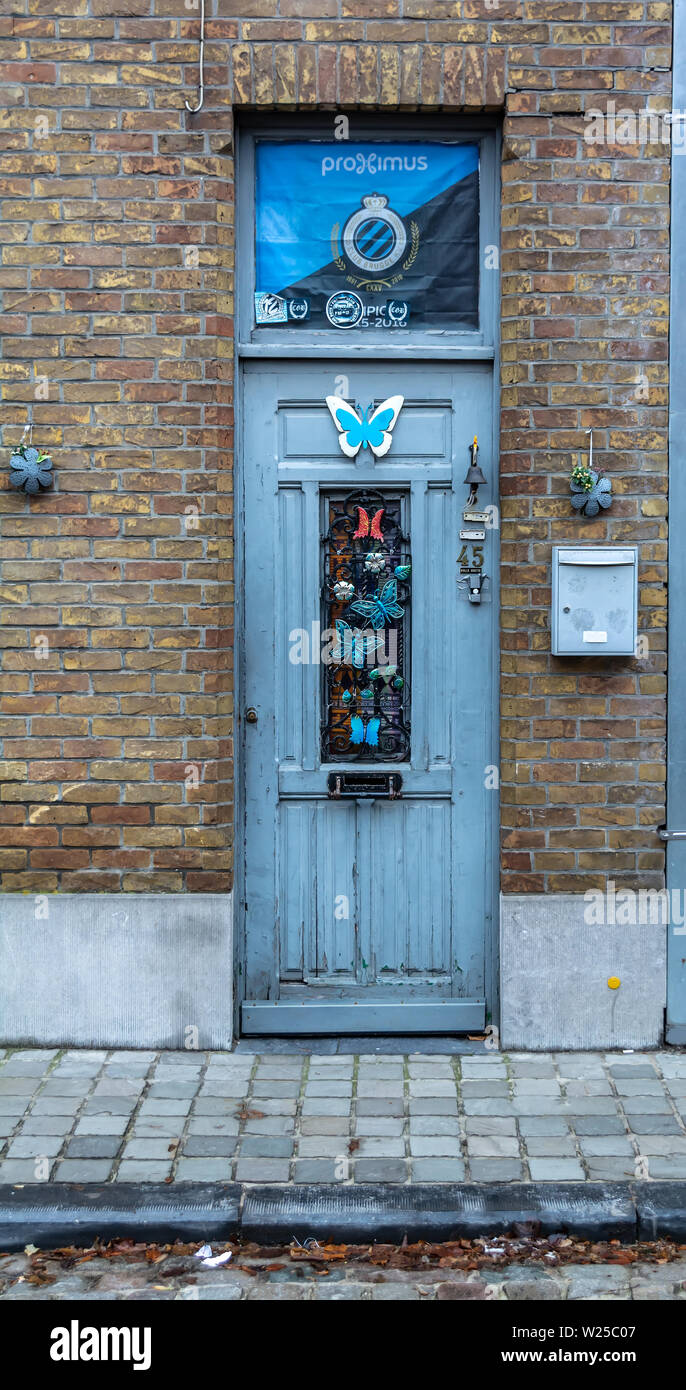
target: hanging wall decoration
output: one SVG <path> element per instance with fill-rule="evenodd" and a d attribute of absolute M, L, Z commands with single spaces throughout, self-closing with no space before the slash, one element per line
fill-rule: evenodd
<path fill-rule="evenodd" d="M 322 754 L 324 761 L 405 761 L 410 753 L 409 706 L 407 680 L 409 582 L 411 570 L 408 542 L 401 525 L 403 498 L 398 494 L 367 491 L 329 497 L 325 504 L 328 528 L 323 538 L 324 552 L 323 627 L 332 633 L 329 660 L 322 663 L 324 690 L 322 733 Z"/>
<path fill-rule="evenodd" d="M 606 509 L 610 507 L 612 500 L 611 480 L 593 469 L 593 450 L 592 429 L 590 432 L 588 464 L 584 464 L 580 459 L 572 470 L 570 482 L 571 500 L 572 506 L 579 514 L 590 518 L 596 516 L 601 508 Z"/>
<path fill-rule="evenodd" d="M 12 487 L 19 489 L 29 495 L 36 495 L 53 486 L 53 464 L 49 454 L 29 444 L 27 445 L 22 441 L 10 458 L 10 482 Z"/>
<path fill-rule="evenodd" d="M 347 457 L 354 458 L 361 447 L 369 447 L 375 457 L 382 457 L 389 451 L 392 441 L 391 435 L 405 398 L 400 395 L 392 396 L 373 409 L 373 402 L 368 405 L 363 413 L 337 395 L 326 396 L 326 403 L 339 434 L 339 444 L 342 451 Z"/>

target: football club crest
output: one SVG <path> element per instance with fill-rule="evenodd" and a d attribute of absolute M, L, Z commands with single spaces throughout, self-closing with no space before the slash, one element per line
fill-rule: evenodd
<path fill-rule="evenodd" d="M 288 322 L 288 308 L 287 301 L 279 295 L 267 292 L 255 292 L 255 317 L 257 325 Z"/>
<path fill-rule="evenodd" d="M 343 250 L 348 259 L 360 270 L 377 274 L 387 271 L 399 261 L 404 254 L 407 243 L 407 235 L 402 220 L 388 205 L 387 196 L 374 193 L 362 199 L 362 206 L 348 218 L 343 228 L 342 237 Z"/>
<path fill-rule="evenodd" d="M 353 327 L 360 322 L 364 314 L 364 307 L 362 301 L 358 295 L 349 291 L 342 291 L 332 294 L 327 301 L 325 310 L 327 319 L 334 327 L 347 328 Z"/>

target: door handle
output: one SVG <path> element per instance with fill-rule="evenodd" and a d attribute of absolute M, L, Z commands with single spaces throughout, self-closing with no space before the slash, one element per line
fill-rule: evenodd
<path fill-rule="evenodd" d="M 257 710 L 253 707 L 249 707 L 246 711 L 245 718 L 246 722 L 254 724 L 258 722 L 258 715 Z"/>

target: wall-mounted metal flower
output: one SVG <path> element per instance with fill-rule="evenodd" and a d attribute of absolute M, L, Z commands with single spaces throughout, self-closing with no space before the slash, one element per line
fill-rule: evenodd
<path fill-rule="evenodd" d="M 584 464 L 580 461 L 573 467 L 570 480 L 571 502 L 574 509 L 586 517 L 594 517 L 601 508 L 606 509 L 612 504 L 612 489 L 611 480 L 601 475 L 592 467 L 593 457 L 592 431 L 588 431 L 590 438 L 588 463 Z"/>
<path fill-rule="evenodd" d="M 10 481 L 12 486 L 33 496 L 51 487 L 53 483 L 53 463 L 48 454 L 32 446 L 26 446 L 22 444 L 10 458 Z"/>

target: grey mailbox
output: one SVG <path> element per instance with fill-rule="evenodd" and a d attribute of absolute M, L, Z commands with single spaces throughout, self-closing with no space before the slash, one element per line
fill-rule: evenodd
<path fill-rule="evenodd" d="M 636 546 L 560 546 L 552 547 L 552 630 L 551 650 L 553 655 L 635 655 L 637 635 L 637 583 L 638 555 Z"/>

